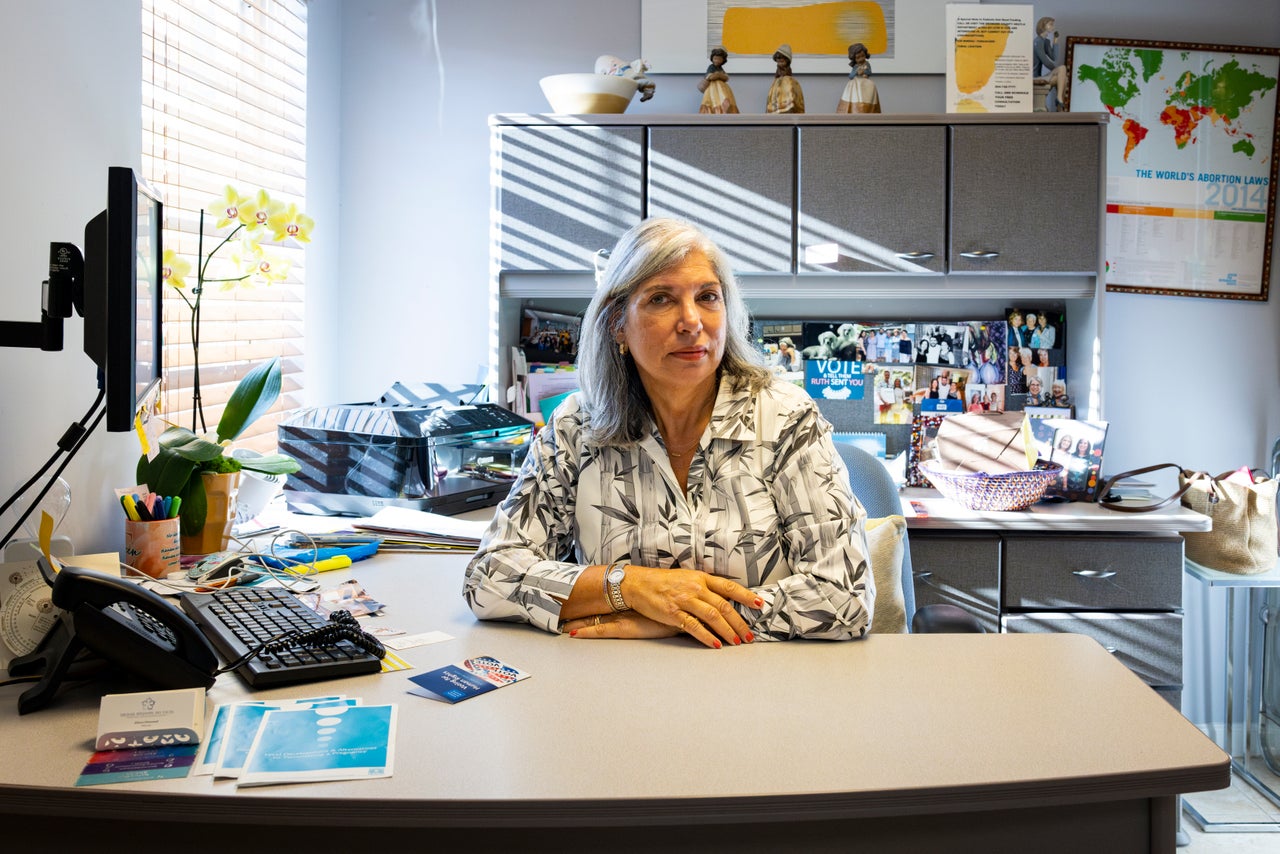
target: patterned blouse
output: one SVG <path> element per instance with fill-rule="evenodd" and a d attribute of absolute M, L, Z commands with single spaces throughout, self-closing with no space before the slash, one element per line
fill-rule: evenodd
<path fill-rule="evenodd" d="M 655 426 L 632 447 L 593 446 L 584 441 L 585 412 L 576 393 L 566 400 L 534 439 L 521 472 L 482 539 L 478 552 L 467 568 L 464 595 L 478 618 L 527 622 L 558 633 L 560 607 L 586 566 L 623 560 L 642 566 L 696 568 L 740 582 L 765 601 L 761 611 L 734 603 L 757 638 L 851 639 L 869 631 L 875 595 L 863 523 L 866 513 L 851 493 L 844 464 L 834 450 L 830 425 L 799 386 L 779 381 L 757 392 L 730 389 L 722 382 L 709 425 L 690 466 L 686 496 L 671 468 Z"/>

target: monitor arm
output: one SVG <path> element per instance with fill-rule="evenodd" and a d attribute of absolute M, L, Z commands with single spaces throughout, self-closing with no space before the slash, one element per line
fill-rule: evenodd
<path fill-rule="evenodd" d="M 60 351 L 63 347 L 63 319 L 71 317 L 73 306 L 78 313 L 83 313 L 83 292 L 84 260 L 81 251 L 74 244 L 54 241 L 50 244 L 49 277 L 42 284 L 41 320 L 37 321 L 0 321 L 0 347 L 37 348 L 48 351 Z"/>

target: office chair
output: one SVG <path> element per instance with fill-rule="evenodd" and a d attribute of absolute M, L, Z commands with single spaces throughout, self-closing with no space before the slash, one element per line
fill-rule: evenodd
<path fill-rule="evenodd" d="M 883 463 L 876 457 L 851 444 L 836 441 L 836 447 L 847 469 L 851 488 L 871 518 L 903 514 L 897 487 Z M 901 572 L 906 620 L 910 633 L 982 633 L 984 630 L 975 617 L 958 606 L 943 603 L 928 605 L 917 610 L 909 543 L 904 533 L 902 568 Z"/>

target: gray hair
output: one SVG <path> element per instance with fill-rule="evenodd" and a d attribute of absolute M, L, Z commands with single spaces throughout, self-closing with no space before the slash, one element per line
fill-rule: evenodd
<path fill-rule="evenodd" d="M 620 237 L 598 279 L 597 288 L 585 312 L 579 340 L 577 363 L 582 403 L 590 417 L 589 437 L 600 444 L 632 445 L 643 437 L 653 414 L 650 402 L 632 358 L 619 352 L 617 338 L 624 328 L 628 301 L 644 282 L 680 264 L 693 251 L 703 252 L 719 280 L 724 302 L 726 337 L 724 352 L 717 373 L 734 388 L 760 389 L 772 382 L 772 374 L 763 366 L 761 354 L 750 344 L 750 317 L 725 253 L 703 232 L 688 222 L 670 218 L 649 218 L 632 227 Z"/>

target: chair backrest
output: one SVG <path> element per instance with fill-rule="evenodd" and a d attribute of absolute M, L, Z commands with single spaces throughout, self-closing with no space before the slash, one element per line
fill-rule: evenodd
<path fill-rule="evenodd" d="M 902 507 L 897 487 L 885 466 L 878 458 L 855 446 L 844 442 L 836 442 L 835 446 L 847 469 L 852 491 L 862 504 L 870 518 L 877 518 L 893 515 L 902 515 Z M 916 608 L 914 582 L 908 538 L 904 535 L 903 546 L 902 583 L 906 623 L 910 628 Z"/>

